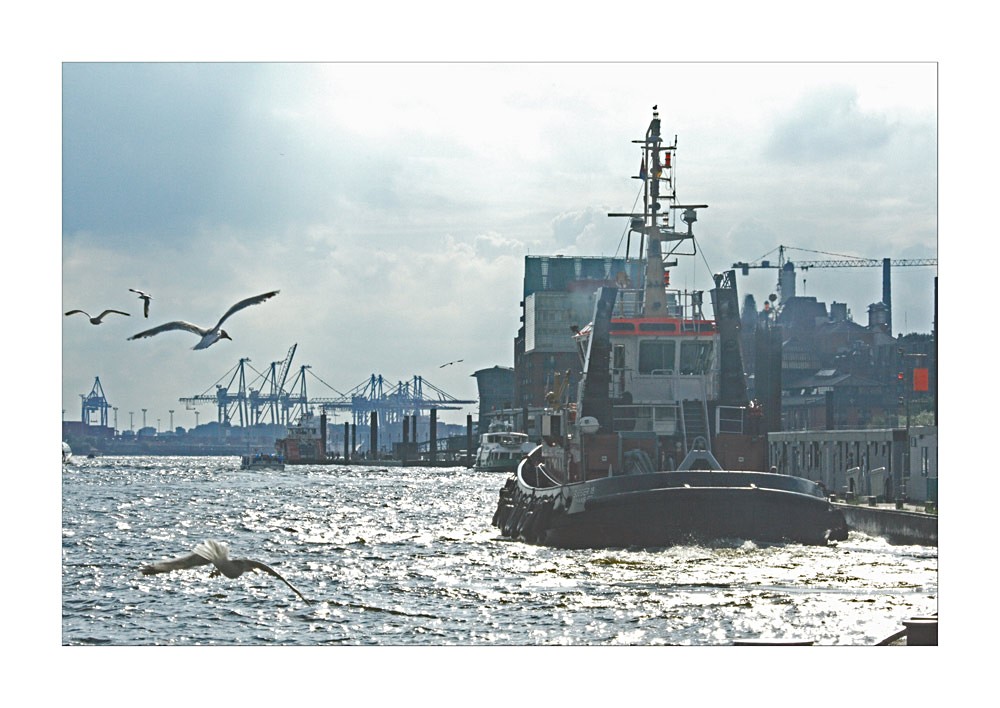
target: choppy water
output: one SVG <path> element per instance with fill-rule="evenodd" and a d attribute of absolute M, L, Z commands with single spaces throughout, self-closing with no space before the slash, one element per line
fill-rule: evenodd
<path fill-rule="evenodd" d="M 703 546 L 652 549 L 558 550 L 502 540 L 490 521 L 504 476 L 458 468 L 289 467 L 284 471 L 240 471 L 237 457 L 107 457 L 77 460 L 62 471 L 62 642 L 68 645 L 726 645 L 738 639 L 775 638 L 808 640 L 825 645 L 871 645 L 896 632 L 905 618 L 937 612 L 938 556 L 936 547 L 892 546 L 881 540 L 852 533 L 848 541 L 824 548 L 732 542 Z M 209 566 L 153 576 L 138 573 L 144 563 L 187 553 L 205 537 L 228 542 L 233 556 L 248 556 L 272 565 L 314 603 L 306 605 L 275 577 L 251 572 L 234 580 L 209 577 Z"/>

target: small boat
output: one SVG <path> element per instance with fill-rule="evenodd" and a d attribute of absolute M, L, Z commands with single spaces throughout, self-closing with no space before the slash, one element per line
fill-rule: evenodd
<path fill-rule="evenodd" d="M 64 464 L 69 463 L 73 461 L 73 455 L 72 450 L 70 445 L 64 441 L 62 443 L 62 461 Z"/>
<path fill-rule="evenodd" d="M 494 421 L 481 437 L 480 445 L 474 464 L 474 469 L 480 471 L 503 472 L 514 472 L 521 460 L 536 447 L 527 434 L 514 431 L 508 422 Z"/>
<path fill-rule="evenodd" d="M 254 470 L 284 470 L 284 461 L 279 455 L 266 453 L 257 452 L 252 454 L 246 454 L 241 456 L 241 469 Z"/>
<path fill-rule="evenodd" d="M 523 459 L 500 492 L 492 522 L 507 539 L 563 548 L 651 547 L 728 539 L 822 545 L 847 538 L 846 518 L 811 480 L 767 470 L 767 429 L 781 400 L 749 400 L 741 357 L 739 311 L 734 272 L 715 274 L 711 295 L 715 319 L 704 317 L 701 291 L 686 292 L 670 289 L 665 257 L 694 254 L 692 226 L 702 205 L 676 205 L 671 171 L 676 144 L 666 145 L 660 136 L 660 120 L 655 112 L 644 139 L 640 175 L 645 189 L 643 212 L 608 215 L 629 217 L 629 238 L 646 245 L 642 281 L 633 290 L 627 278 L 603 281 L 595 288 L 591 323 L 572 328 L 580 357 L 580 380 L 574 400 L 569 401 L 568 372 L 555 386 L 540 417 L 541 442 Z M 679 212 L 687 231 L 678 229 L 673 212 Z M 672 190 L 661 194 L 661 183 Z M 691 251 L 680 250 L 690 241 Z"/>

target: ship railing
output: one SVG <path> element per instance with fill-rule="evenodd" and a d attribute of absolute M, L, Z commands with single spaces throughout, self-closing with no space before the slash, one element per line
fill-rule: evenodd
<path fill-rule="evenodd" d="M 536 485 L 540 487 L 547 486 L 552 487 L 559 486 L 563 483 L 555 479 L 549 474 L 543 462 L 540 462 L 535 465 L 536 477 L 536 481 L 539 481 L 543 478 L 549 483 L 544 485 L 540 484 Z"/>
<path fill-rule="evenodd" d="M 667 317 L 675 317 L 685 320 L 699 320 L 704 318 L 703 309 L 703 292 L 665 288 L 667 299 L 667 310 L 663 315 Z M 613 317 L 640 317 L 642 314 L 645 289 L 619 289 L 618 297 L 613 312 Z"/>
<path fill-rule="evenodd" d="M 746 408 L 738 406 L 718 406 L 716 413 L 716 430 L 721 433 L 743 434 L 745 431 L 745 416 Z"/>

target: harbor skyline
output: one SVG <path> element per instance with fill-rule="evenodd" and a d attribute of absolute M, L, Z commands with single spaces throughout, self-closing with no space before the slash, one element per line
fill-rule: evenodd
<path fill-rule="evenodd" d="M 697 223 L 698 266 L 672 272 L 672 287 L 708 290 L 712 274 L 790 246 L 791 260 L 840 257 L 915 259 L 937 258 L 936 67 L 933 63 L 676 64 L 668 63 L 460 63 L 202 64 L 67 63 L 63 68 L 63 310 L 125 309 L 132 314 L 93 326 L 80 316 L 62 322 L 64 420 L 79 419 L 80 400 L 98 376 L 123 430 L 122 411 L 155 410 L 154 419 L 192 428 L 197 416 L 177 401 L 210 390 L 244 357 L 260 372 L 298 343 L 294 367 L 304 365 L 343 394 L 376 373 L 392 384 L 419 376 L 458 399 L 476 399 L 474 370 L 512 364 L 525 255 L 622 256 L 624 224 L 606 214 L 630 209 L 637 193 L 640 154 L 621 150 L 657 105 L 665 135 L 678 142 L 677 192 L 680 202 L 709 204 Z M 797 294 L 845 303 L 856 321 L 867 324 L 867 306 L 882 299 L 880 268 L 800 271 Z M 892 269 L 894 334 L 932 331 L 934 267 Z M 129 343 L 134 333 L 176 318 L 210 327 L 231 302 L 270 290 L 281 290 L 271 302 L 239 313 L 226 323 L 232 338 L 202 353 L 180 332 Z M 777 270 L 760 269 L 738 277 L 740 296 L 753 293 L 759 305 L 776 288 Z M 148 320 L 130 287 L 152 294 Z M 461 422 L 474 405 L 440 415 L 444 422 Z M 201 423 L 214 419 L 215 411 L 201 407 Z M 670 89 L 649 92 L 659 76 Z"/>

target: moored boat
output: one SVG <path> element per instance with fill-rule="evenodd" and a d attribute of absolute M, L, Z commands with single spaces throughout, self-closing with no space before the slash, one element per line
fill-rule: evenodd
<path fill-rule="evenodd" d="M 494 421 L 489 427 L 486 433 L 482 434 L 480 444 L 473 468 L 478 471 L 503 472 L 515 472 L 521 460 L 533 450 L 535 446 L 526 433 L 514 431 L 508 423 Z"/>
<path fill-rule="evenodd" d="M 631 291 L 623 278 L 596 288 L 592 322 L 574 330 L 581 357 L 581 376 L 575 401 L 568 400 L 564 378 L 548 398 L 541 420 L 542 442 L 525 458 L 501 491 L 492 522 L 505 537 L 558 547 L 658 546 L 725 538 L 822 544 L 848 537 L 845 519 L 813 481 L 766 471 L 766 435 L 772 398 L 764 406 L 748 399 L 740 348 L 740 322 L 734 272 L 713 275 L 713 320 L 702 314 L 702 293 L 671 290 L 665 265 L 673 255 L 695 255 L 692 228 L 699 205 L 677 205 L 674 193 L 660 195 L 661 182 L 671 186 L 674 145 L 665 145 L 660 136 L 660 121 L 656 110 L 644 139 L 640 178 L 644 180 L 644 207 L 641 213 L 611 214 L 630 218 L 629 237 L 645 243 L 642 286 Z M 674 211 L 680 211 L 688 230 L 678 232 L 670 222 Z M 678 250 L 688 242 L 691 252 Z"/>

